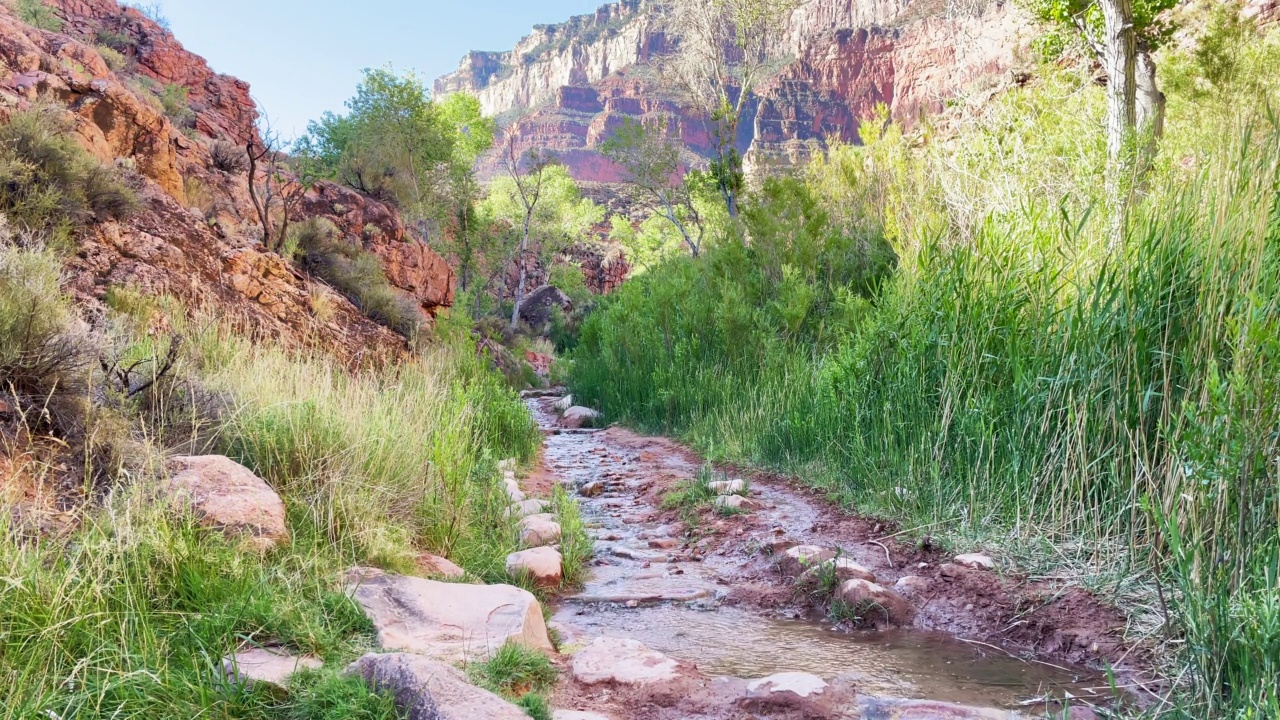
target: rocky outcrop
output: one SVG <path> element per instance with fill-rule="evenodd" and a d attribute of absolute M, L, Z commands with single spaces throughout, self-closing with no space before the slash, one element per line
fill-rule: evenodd
<path fill-rule="evenodd" d="M 608 637 L 600 637 L 573 655 L 571 666 L 572 674 L 575 680 L 586 685 L 605 683 L 637 687 L 673 681 L 680 676 L 680 663 L 656 651 L 651 650 L 636 640 Z"/>
<path fill-rule="evenodd" d="M 288 541 L 290 536 L 285 517 L 285 508 L 281 499 L 268 484 L 248 469 L 223 456 L 202 456 L 198 457 L 177 457 L 169 460 L 168 467 L 171 474 L 164 487 L 165 492 L 180 506 L 192 510 L 201 524 L 219 529 L 230 535 L 244 537 L 249 544 L 261 550 L 268 550 Z"/>
<path fill-rule="evenodd" d="M 887 0 L 811 0 L 796 10 L 775 48 L 785 65 L 757 89 L 757 98 L 749 106 L 737 143 L 753 167 L 800 162 L 823 148 L 829 138 L 858 143 L 858 127 L 877 103 L 885 103 L 898 121 L 914 122 L 922 112 L 936 111 L 968 87 L 1008 70 L 1030 36 L 1026 19 L 1010 3 L 984 2 L 961 5 Z M 599 155 L 599 147 L 625 118 L 665 117 L 693 154 L 685 164 L 704 162 L 713 143 L 703 120 L 690 112 L 661 80 L 657 62 L 675 48 L 663 28 L 657 2 L 625 0 L 559 25 L 539 27 L 508 53 L 474 54 L 465 58 L 458 71 L 437 81 L 437 92 L 464 90 L 476 93 L 487 112 L 496 115 L 519 113 L 510 128 L 523 146 L 554 149 L 580 181 L 614 183 L 624 179 L 624 173 Z M 496 173 L 498 164 L 493 160 L 481 165 L 482 173 Z"/>
<path fill-rule="evenodd" d="M 362 316 L 347 300 L 307 278 L 261 247 L 259 223 L 248 196 L 247 169 L 215 160 L 215 148 L 235 157 L 256 134 L 257 113 L 247 83 L 213 72 L 203 59 L 185 50 L 172 35 L 134 8 L 122 8 L 113 0 L 50 0 L 64 24 L 59 33 L 26 26 L 6 5 L 0 8 L 0 118 L 36 102 L 51 101 L 65 107 L 82 145 L 102 163 L 114 163 L 132 177 L 141 201 L 140 211 L 126 220 L 100 223 L 83 232 L 67 278 L 71 291 L 90 319 L 100 316 L 109 288 L 126 286 L 146 294 L 175 296 L 192 312 L 210 311 L 251 334 L 289 345 L 316 345 L 352 362 L 402 351 L 405 340 Z M 381 258 L 392 285 L 419 301 L 427 316 L 453 302 L 453 276 L 444 260 L 406 229 L 394 209 L 336 186 L 318 186 L 303 205 L 335 219 L 349 241 L 361 244 Z M 184 91 L 187 105 L 167 112 L 159 97 L 169 85 Z M 102 45 L 122 55 L 126 66 L 108 66 Z"/>

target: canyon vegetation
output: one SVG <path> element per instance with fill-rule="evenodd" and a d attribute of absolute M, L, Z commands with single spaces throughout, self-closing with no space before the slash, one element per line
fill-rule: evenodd
<path fill-rule="evenodd" d="M 679 718 L 1280 718 L 1280 71 L 1280 6 L 1271 0 L 1019 0 L 1013 3 L 831 0 L 622 0 L 558 25 L 539 25 L 510 52 L 474 52 L 437 81 L 389 64 L 365 70 L 348 102 L 287 139 L 244 81 L 217 73 L 179 43 L 161 5 L 123 6 L 112 0 L 9 0 L 0 17 L 0 718 L 165 718 L 663 720 Z M 886 651 L 857 667 L 839 665 L 869 643 Z"/>

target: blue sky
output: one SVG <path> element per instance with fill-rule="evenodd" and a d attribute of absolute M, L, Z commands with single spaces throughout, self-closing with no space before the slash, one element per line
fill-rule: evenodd
<path fill-rule="evenodd" d="M 343 102 L 352 95 L 362 69 L 392 63 L 399 69 L 414 69 L 430 81 L 454 68 L 468 50 L 507 50 L 535 24 L 559 22 L 575 14 L 591 12 L 605 0 L 307 0 L 161 0 L 160 6 L 178 39 L 189 49 L 205 57 L 215 70 L 250 82 L 254 95 L 286 138 L 303 132 L 307 122 L 327 110 L 341 111 Z"/>

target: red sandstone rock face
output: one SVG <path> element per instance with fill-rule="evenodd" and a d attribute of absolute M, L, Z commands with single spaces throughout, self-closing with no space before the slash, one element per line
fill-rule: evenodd
<path fill-rule="evenodd" d="M 789 30 L 777 39 L 779 54 L 793 60 L 757 90 L 758 99 L 749 106 L 737 144 L 752 163 L 801 161 L 831 138 L 857 143 L 859 122 L 879 103 L 887 103 L 896 119 L 911 123 L 923 112 L 940 111 L 944 102 L 974 83 L 1000 75 L 1012 67 L 1015 51 L 1030 38 L 1026 20 L 1010 4 L 990 3 L 963 14 L 931 0 L 810 0 L 794 13 Z M 467 90 L 477 93 L 486 111 L 495 115 L 522 112 L 510 127 L 523 147 L 556 150 L 580 182 L 616 183 L 626 178 L 622 170 L 600 157 L 599 148 L 625 118 L 668 117 L 692 152 L 706 159 L 713 145 L 707 127 L 661 86 L 661 74 L 652 61 L 673 49 L 662 29 L 654 4 L 646 0 L 623 0 L 559 26 L 541 26 L 510 53 L 470 55 L 459 71 L 436 82 L 438 91 Z M 495 159 L 480 163 L 482 177 L 499 172 Z"/>
<path fill-rule="evenodd" d="M 214 73 L 203 59 L 184 50 L 174 37 L 136 10 L 119 7 L 114 0 L 50 0 L 64 20 L 63 32 L 46 32 L 21 23 L 7 6 L 0 5 L 0 121 L 12 110 L 49 98 L 65 105 L 83 145 L 103 163 L 115 162 L 136 170 L 142 210 L 128 221 L 103 223 L 84 232 L 78 256 L 70 263 L 70 289 L 90 317 L 100 313 L 109 286 L 128 286 L 150 294 L 174 295 L 193 309 L 206 308 L 256 334 L 290 344 L 315 344 L 351 360 L 403 349 L 404 339 L 364 318 L 345 298 L 297 273 L 285 260 L 261 250 L 257 217 L 248 198 L 246 172 L 228 173 L 213 166 L 210 150 L 216 140 L 242 145 L 257 136 L 255 108 L 247 83 Z M 352 242 L 359 242 L 382 259 L 391 283 L 419 301 L 427 316 L 453 303 L 453 276 L 444 259 L 408 232 L 394 209 L 341 187 L 321 184 L 303 205 L 334 220 Z M 177 128 L 129 71 L 162 85 L 174 82 L 186 88 L 195 123 L 186 133 Z M 113 73 L 95 47 L 101 32 L 111 33 L 133 64 L 126 73 Z"/>

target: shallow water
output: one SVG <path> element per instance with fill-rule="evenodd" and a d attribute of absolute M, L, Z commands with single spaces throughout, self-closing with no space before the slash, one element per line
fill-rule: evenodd
<path fill-rule="evenodd" d="M 916 631 L 852 632 L 835 631 L 816 621 L 772 619 L 731 607 L 702 610 L 680 605 L 662 605 L 630 609 L 566 605 L 557 612 L 555 619 L 587 634 L 633 638 L 673 657 L 693 661 L 707 674 L 754 678 L 781 672 L 807 672 L 826 677 L 848 674 L 855 676 L 860 692 L 878 696 L 933 700 L 989 707 L 1016 708 L 1024 701 L 1049 696 L 1089 697 L 1105 693 L 1105 685 L 1095 672 L 1065 670 L 1012 658 L 1005 654 L 940 634 Z"/>

